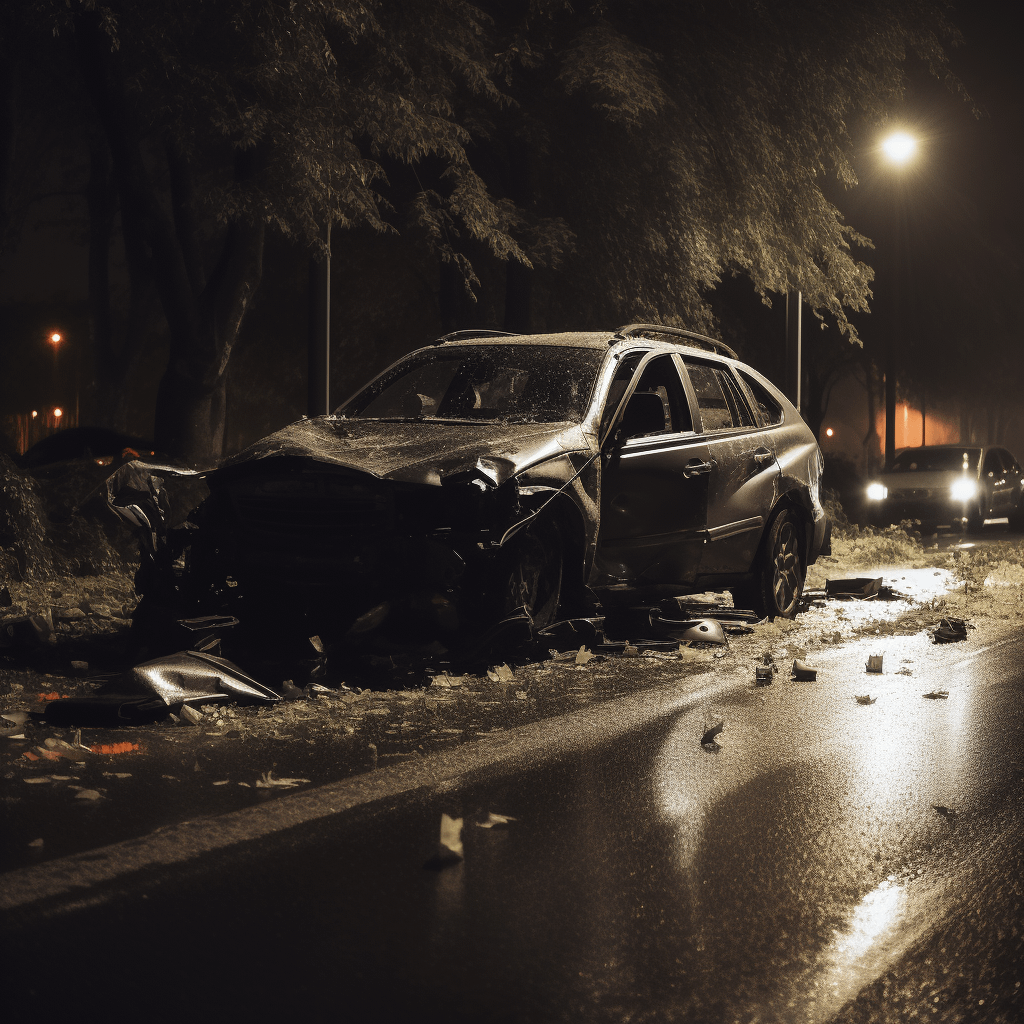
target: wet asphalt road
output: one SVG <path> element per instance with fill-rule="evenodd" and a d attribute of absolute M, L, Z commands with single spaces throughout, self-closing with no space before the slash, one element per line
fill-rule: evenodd
<path fill-rule="evenodd" d="M 1013 636 L 937 648 L 923 635 L 858 641 L 821 654 L 817 683 L 734 688 L 588 753 L 499 778 L 413 792 L 382 807 L 292 829 L 254 846 L 221 851 L 184 870 L 153 873 L 132 891 L 80 912 L 26 922 L 5 937 L 6 1005 L 26 1012 L 48 1004 L 55 983 L 90 1015 L 128 1011 L 150 1020 L 265 1019 L 277 1016 L 317 1021 L 818 1021 L 966 1020 L 1013 1022 L 1024 1018 L 1024 708 L 1024 639 Z M 441 812 L 463 816 L 464 861 L 438 872 L 421 867 L 434 849 Z M 505 827 L 482 829 L 470 820 L 488 810 L 515 818 Z M 699 745 L 704 729 L 722 718 L 718 750 Z M 867 654 L 884 653 L 884 674 L 865 675 Z M 925 699 L 923 693 L 948 690 L 946 699 Z"/>

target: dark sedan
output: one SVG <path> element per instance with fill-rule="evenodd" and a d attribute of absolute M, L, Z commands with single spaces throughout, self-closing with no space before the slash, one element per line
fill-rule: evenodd
<path fill-rule="evenodd" d="M 251 622 L 302 609 L 304 628 L 324 636 L 353 635 L 393 624 L 428 621 L 433 630 L 466 633 L 525 607 L 537 626 L 586 609 L 731 587 L 737 604 L 771 616 L 795 616 L 807 566 L 821 553 L 829 532 L 819 493 L 822 459 L 814 437 L 791 404 L 767 380 L 717 343 L 688 332 L 651 325 L 630 325 L 616 331 L 523 336 L 461 331 L 399 360 L 329 415 L 292 424 L 241 452 L 207 477 L 211 493 L 170 551 L 177 605 L 186 613 L 229 612 Z"/>
<path fill-rule="evenodd" d="M 919 521 L 924 532 L 931 532 L 940 526 L 976 532 L 990 519 L 1007 518 L 1015 530 L 1024 526 L 1024 500 L 1021 466 L 1006 448 L 965 445 L 938 445 L 902 449 L 891 466 L 869 485 L 867 492 L 872 519 L 885 525 L 906 520 Z"/>

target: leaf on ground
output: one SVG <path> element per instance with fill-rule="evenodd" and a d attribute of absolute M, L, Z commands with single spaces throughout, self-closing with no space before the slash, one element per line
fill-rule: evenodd
<path fill-rule="evenodd" d="M 103 795 L 100 791 L 92 789 L 81 789 L 76 795 L 76 800 L 81 800 L 94 801 L 102 799 Z"/>
<path fill-rule="evenodd" d="M 487 671 L 488 678 L 495 682 L 512 682 L 515 678 L 513 671 L 507 664 L 500 664 Z"/>
<path fill-rule="evenodd" d="M 28 784 L 48 783 L 52 781 L 48 776 L 39 777 L 25 778 L 23 781 Z"/>

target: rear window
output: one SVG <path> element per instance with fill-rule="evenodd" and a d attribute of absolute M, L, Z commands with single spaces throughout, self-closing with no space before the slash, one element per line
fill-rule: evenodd
<path fill-rule="evenodd" d="M 755 402 L 764 420 L 767 425 L 777 425 L 783 423 L 783 409 L 781 405 L 765 386 L 755 379 L 742 371 L 738 371 L 740 376 L 752 394 Z"/>

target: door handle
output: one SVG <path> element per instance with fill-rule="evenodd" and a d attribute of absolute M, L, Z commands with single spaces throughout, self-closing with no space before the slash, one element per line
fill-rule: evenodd
<path fill-rule="evenodd" d="M 687 478 L 710 473 L 715 464 L 714 460 L 705 462 L 695 458 L 691 460 L 683 467 L 682 472 L 683 476 Z"/>
<path fill-rule="evenodd" d="M 771 451 L 762 446 L 754 451 L 753 455 L 756 463 L 761 464 L 772 460 L 774 457 Z"/>

